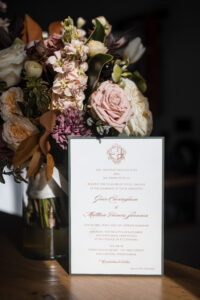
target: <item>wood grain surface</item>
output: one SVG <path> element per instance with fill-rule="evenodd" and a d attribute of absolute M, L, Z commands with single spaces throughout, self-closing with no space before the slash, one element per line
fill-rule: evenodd
<path fill-rule="evenodd" d="M 200 271 L 192 268 L 188 267 L 169 261 L 165 261 L 165 276 L 159 277 L 100 276 L 69 276 L 59 262 L 55 261 L 39 261 L 27 259 L 22 255 L 19 247 L 20 243 L 21 230 L 20 219 L 0 214 L 0 225 L 1 229 L 0 236 L 0 300 L 66 300 L 68 299 L 73 300 L 139 300 L 178 299 L 185 300 L 200 299 Z M 65 261 L 61 264 L 65 266 Z"/>

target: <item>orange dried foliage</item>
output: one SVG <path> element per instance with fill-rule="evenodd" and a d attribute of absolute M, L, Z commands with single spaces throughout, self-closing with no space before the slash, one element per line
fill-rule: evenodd
<path fill-rule="evenodd" d="M 23 34 L 22 39 L 23 40 L 25 44 L 27 44 L 31 41 L 38 40 L 42 40 L 42 30 L 40 26 L 27 14 L 25 16 L 24 24 L 24 28 L 22 34 Z"/>
<path fill-rule="evenodd" d="M 57 22 L 54 22 L 49 25 L 49 34 L 51 35 L 55 33 L 60 34 L 62 33 L 62 30 L 63 28 L 60 21 L 55 21 Z"/>
<path fill-rule="evenodd" d="M 36 151 L 33 155 L 31 161 L 30 161 L 28 170 L 27 175 L 26 177 L 29 178 L 32 176 L 34 176 L 39 170 L 43 161 L 43 156 L 41 152 L 42 151 Z"/>
<path fill-rule="evenodd" d="M 46 177 L 47 181 L 50 180 L 53 174 L 53 169 L 55 165 L 53 156 L 49 153 L 48 153 L 46 157 L 47 161 L 46 170 Z"/>
<path fill-rule="evenodd" d="M 28 138 L 23 141 L 22 142 L 15 153 L 13 159 L 13 163 L 14 169 L 15 169 L 22 164 L 27 160 L 38 150 L 39 146 L 39 134 L 35 134 L 28 137 Z"/>

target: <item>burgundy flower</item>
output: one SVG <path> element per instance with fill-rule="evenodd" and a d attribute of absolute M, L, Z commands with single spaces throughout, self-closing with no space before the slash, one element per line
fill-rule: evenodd
<path fill-rule="evenodd" d="M 71 136 L 75 136 L 79 137 L 84 136 L 91 136 L 92 134 L 91 130 L 87 127 L 85 116 L 84 112 L 74 109 L 66 109 L 57 117 L 56 124 L 53 131 L 52 136 L 63 150 L 67 150 L 68 141 L 68 137 Z"/>
<path fill-rule="evenodd" d="M 33 41 L 31 42 L 27 45 L 27 47 L 26 52 L 28 57 L 33 60 L 37 60 L 42 58 L 46 56 L 47 52 L 43 41 Z"/>
<path fill-rule="evenodd" d="M 54 52 L 59 50 L 64 47 L 64 45 L 62 41 L 61 36 L 60 34 L 55 33 L 51 35 L 48 39 L 44 41 L 45 46 L 48 52 L 48 56 L 53 55 Z"/>

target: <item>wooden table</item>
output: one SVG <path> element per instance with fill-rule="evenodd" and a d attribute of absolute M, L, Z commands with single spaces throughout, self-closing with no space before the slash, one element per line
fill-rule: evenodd
<path fill-rule="evenodd" d="M 20 219 L 6 215 L 0 214 L 0 226 L 1 230 L 0 237 L 0 300 L 63 300 L 122 300 L 144 300 L 148 299 L 152 300 L 163 299 L 178 299 L 185 300 L 200 299 L 200 271 L 192 268 L 188 267 L 169 261 L 165 261 L 165 276 L 161 277 L 130 277 L 126 276 L 122 277 L 108 276 L 69 276 L 57 261 L 40 261 L 30 260 L 22 256 L 19 249 Z"/>

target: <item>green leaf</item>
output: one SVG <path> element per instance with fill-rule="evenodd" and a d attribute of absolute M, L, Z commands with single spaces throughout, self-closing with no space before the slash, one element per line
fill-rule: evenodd
<path fill-rule="evenodd" d="M 88 86 L 90 90 L 94 90 L 99 80 L 101 73 L 102 70 L 105 64 L 113 60 L 113 56 L 109 54 L 97 54 L 90 60 L 89 64 L 89 68 L 87 73 L 88 77 Z"/>
<path fill-rule="evenodd" d="M 147 89 L 147 85 L 144 78 L 141 75 L 138 71 L 135 71 L 133 74 L 133 80 L 136 84 L 139 89 L 142 93 L 145 93 Z"/>
<path fill-rule="evenodd" d="M 100 125 L 96 127 L 96 129 L 98 133 L 98 134 L 102 136 L 104 133 L 104 129 L 102 125 Z"/>
<path fill-rule="evenodd" d="M 87 125 L 91 127 L 92 125 L 93 127 L 94 122 L 92 118 L 90 116 L 87 120 Z"/>
<path fill-rule="evenodd" d="M 89 37 L 86 43 L 87 43 L 91 40 L 95 40 L 97 41 L 104 42 L 105 34 L 105 30 L 103 26 L 99 21 L 100 20 L 96 19 L 96 23 L 95 27 L 93 31 Z"/>
<path fill-rule="evenodd" d="M 119 82 L 121 77 L 122 71 L 122 70 L 118 64 L 115 64 L 114 68 L 113 69 L 112 78 L 115 83 Z"/>

